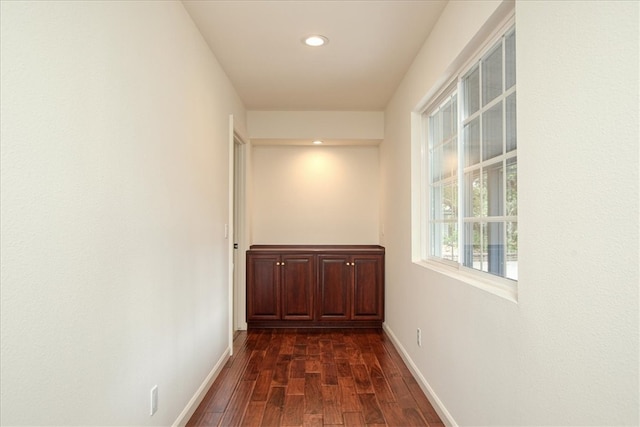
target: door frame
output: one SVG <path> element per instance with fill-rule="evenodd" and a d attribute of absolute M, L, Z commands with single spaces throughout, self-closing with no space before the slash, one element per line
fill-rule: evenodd
<path fill-rule="evenodd" d="M 228 245 L 228 256 L 229 328 L 229 343 L 230 353 L 233 354 L 233 337 L 236 330 L 247 330 L 246 315 L 244 310 L 246 298 L 246 291 L 245 286 L 246 278 L 244 254 L 248 247 L 249 237 L 247 219 L 247 178 L 248 140 L 233 115 L 229 115 L 229 155 L 228 164 L 229 175 L 228 226 L 226 235 Z M 234 243 L 238 243 L 238 248 L 234 249 Z"/>

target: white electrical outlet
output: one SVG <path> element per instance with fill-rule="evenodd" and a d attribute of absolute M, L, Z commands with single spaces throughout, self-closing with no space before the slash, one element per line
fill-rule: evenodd
<path fill-rule="evenodd" d="M 419 327 L 417 330 L 417 344 L 420 348 L 422 346 L 421 331 L 421 330 Z"/>
<path fill-rule="evenodd" d="M 156 384 L 151 390 L 150 412 L 150 415 L 154 415 L 157 411 L 158 407 L 158 387 Z"/>

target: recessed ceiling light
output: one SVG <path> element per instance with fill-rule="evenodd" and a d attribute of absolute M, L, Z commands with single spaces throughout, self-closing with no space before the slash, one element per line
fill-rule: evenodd
<path fill-rule="evenodd" d="M 311 47 L 317 47 L 322 46 L 328 43 L 329 39 L 324 36 L 320 35 L 313 35 L 303 38 L 303 43 Z"/>
<path fill-rule="evenodd" d="M 324 142 L 320 140 L 316 140 L 312 142 L 314 143 L 312 144 L 319 145 L 323 143 Z"/>

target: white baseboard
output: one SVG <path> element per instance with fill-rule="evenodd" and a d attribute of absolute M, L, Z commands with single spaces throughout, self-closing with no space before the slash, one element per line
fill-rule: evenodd
<path fill-rule="evenodd" d="M 458 427 L 458 425 L 443 404 L 417 367 L 388 325 L 384 322 L 383 328 L 391 340 L 393 344 L 410 370 L 422 390 L 434 408 L 444 424 L 449 427 Z"/>
<path fill-rule="evenodd" d="M 196 410 L 198 406 L 202 401 L 213 383 L 229 358 L 231 351 L 229 347 L 228 347 L 207 376 L 192 398 L 173 424 L 172 427 L 185 426 Z"/>

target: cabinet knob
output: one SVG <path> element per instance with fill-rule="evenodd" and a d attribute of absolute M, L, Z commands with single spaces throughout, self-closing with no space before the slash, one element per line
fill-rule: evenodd
<path fill-rule="evenodd" d="M 283 262 L 282 261 L 281 266 L 284 266 L 286 264 Z"/>
<path fill-rule="evenodd" d="M 276 265 L 279 266 L 280 264 L 280 262 L 276 262 Z"/>

